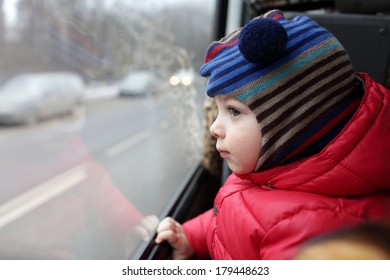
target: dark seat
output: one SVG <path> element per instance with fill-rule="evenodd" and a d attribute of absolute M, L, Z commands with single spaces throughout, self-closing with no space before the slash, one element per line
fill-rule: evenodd
<path fill-rule="evenodd" d="M 348 53 L 352 62 L 355 71 L 360 72 L 366 72 L 377 81 L 389 88 L 390 84 L 390 29 L 390 16 L 370 15 L 364 14 L 326 13 L 324 14 L 307 14 L 321 25 L 329 30 L 341 42 Z M 290 18 L 303 13 L 291 12 L 285 12 L 285 17 Z"/>

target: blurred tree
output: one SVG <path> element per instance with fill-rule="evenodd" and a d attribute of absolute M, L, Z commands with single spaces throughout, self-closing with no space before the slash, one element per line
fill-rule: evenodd
<path fill-rule="evenodd" d="M 160 6 L 154 9 L 146 9 L 145 3 L 150 6 L 153 1 L 116 1 L 96 0 L 92 1 L 82 0 L 18 0 L 15 7 L 17 11 L 15 23 L 9 26 L 5 25 L 4 15 L 0 12 L 0 29 L 10 36 L 0 39 L 0 46 L 2 61 L 0 68 L 0 81 L 22 72 L 47 71 L 74 71 L 82 75 L 86 80 L 111 81 L 119 79 L 134 69 L 151 69 L 159 71 L 165 70 L 171 72 L 183 66 L 183 52 L 178 50 L 185 49 L 187 63 L 193 59 L 198 60 L 198 66 L 203 58 L 203 52 L 209 39 L 206 34 L 210 34 L 210 26 L 207 22 L 209 10 L 208 3 L 203 9 L 199 10 L 198 5 L 191 6 L 191 1 L 178 1 L 175 5 L 169 1 L 161 1 Z M 1 4 L 9 0 L 1 0 Z M 164 2 L 171 3 L 164 6 Z"/>

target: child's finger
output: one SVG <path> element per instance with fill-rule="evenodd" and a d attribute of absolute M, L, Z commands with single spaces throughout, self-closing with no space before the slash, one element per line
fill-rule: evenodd
<path fill-rule="evenodd" d="M 176 227 L 176 223 L 175 220 L 169 217 L 166 217 L 168 218 L 163 219 L 159 224 L 157 228 L 157 233 L 158 233 L 162 231 L 170 230 L 174 231 Z"/>
<path fill-rule="evenodd" d="M 169 240 L 171 237 L 173 233 L 172 231 L 163 231 L 161 232 L 157 235 L 157 236 L 155 240 L 155 243 L 159 244 L 164 241 L 168 241 L 169 243 Z"/>

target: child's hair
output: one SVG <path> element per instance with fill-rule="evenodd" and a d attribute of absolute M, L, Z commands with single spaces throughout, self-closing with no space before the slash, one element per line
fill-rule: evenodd
<path fill-rule="evenodd" d="M 322 235 L 312 239 L 305 243 L 295 257 L 295 259 L 383 259 L 390 260 L 390 223 L 386 221 L 376 221 L 357 225 L 355 226 L 346 228 Z"/>
<path fill-rule="evenodd" d="M 252 20 L 242 28 L 211 44 L 206 53 L 205 62 L 200 71 L 201 76 L 209 77 L 206 93 L 210 98 L 218 94 L 227 94 L 235 97 L 247 105 L 254 112 L 262 132 L 262 150 L 255 171 L 268 169 L 274 166 L 291 162 L 317 153 L 338 134 L 351 117 L 358 106 L 361 95 L 359 93 L 359 80 L 355 75 L 349 57 L 341 44 L 332 34 L 308 17 L 299 16 L 287 21 L 279 10 L 274 10 Z"/>

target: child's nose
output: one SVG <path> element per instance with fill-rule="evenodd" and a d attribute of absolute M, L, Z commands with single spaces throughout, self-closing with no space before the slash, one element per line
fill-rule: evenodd
<path fill-rule="evenodd" d="M 212 136 L 219 138 L 224 138 L 225 134 L 223 129 L 219 122 L 218 121 L 218 116 L 217 118 L 212 124 L 210 127 L 210 132 Z"/>

